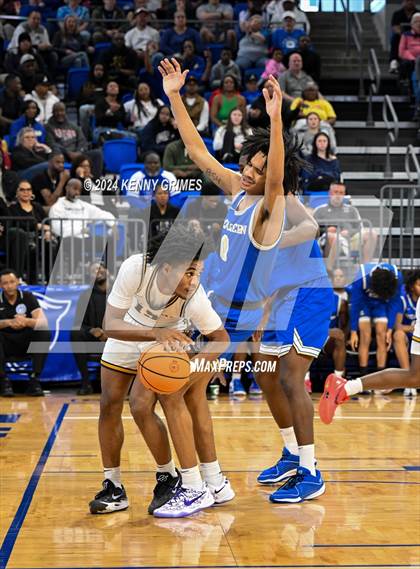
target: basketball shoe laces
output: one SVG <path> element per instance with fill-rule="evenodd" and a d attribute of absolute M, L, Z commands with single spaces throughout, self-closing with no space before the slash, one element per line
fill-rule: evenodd
<path fill-rule="evenodd" d="M 159 498 L 165 494 L 169 489 L 175 494 L 178 488 L 178 485 L 173 486 L 172 483 L 173 477 L 170 476 L 170 474 L 163 474 L 158 477 L 158 484 L 154 491 L 154 495 Z"/>
<path fill-rule="evenodd" d="M 303 481 L 304 477 L 305 476 L 301 473 L 293 475 L 280 487 L 286 489 L 290 489 L 296 486 L 299 482 Z"/>

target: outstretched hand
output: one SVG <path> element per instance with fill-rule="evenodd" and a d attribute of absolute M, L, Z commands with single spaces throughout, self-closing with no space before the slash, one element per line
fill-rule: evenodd
<path fill-rule="evenodd" d="M 158 68 L 163 78 L 163 86 L 165 93 L 168 97 L 179 92 L 184 85 L 187 76 L 189 72 L 189 70 L 182 71 L 179 62 L 174 58 L 170 59 L 164 58 L 160 63 Z"/>
<path fill-rule="evenodd" d="M 282 92 L 279 84 L 276 78 L 270 73 L 269 79 L 266 84 L 263 90 L 263 94 L 265 99 L 266 105 L 266 111 L 270 118 L 270 119 L 281 118 L 282 98 Z M 267 88 L 270 87 L 270 90 Z"/>

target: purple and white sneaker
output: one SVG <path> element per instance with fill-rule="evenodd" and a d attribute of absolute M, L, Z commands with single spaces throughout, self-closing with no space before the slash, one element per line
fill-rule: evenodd
<path fill-rule="evenodd" d="M 190 488 L 181 487 L 174 497 L 162 506 L 154 510 L 153 515 L 157 517 L 170 518 L 177 518 L 189 516 L 205 508 L 207 508 L 213 505 L 215 501 L 211 492 L 206 483 L 203 483 L 202 489 L 198 490 Z"/>

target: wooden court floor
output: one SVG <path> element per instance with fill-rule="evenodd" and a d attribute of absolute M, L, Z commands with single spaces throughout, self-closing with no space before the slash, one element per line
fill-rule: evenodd
<path fill-rule="evenodd" d="M 26 399 L 0 400 L 1 490 L 1 566 L 12 569 L 173 567 L 178 568 L 248 567 L 257 568 L 339 567 L 420 567 L 420 401 L 405 401 L 400 393 L 383 398 L 362 397 L 341 408 L 338 419 L 329 427 L 316 420 L 317 458 L 327 484 L 327 492 L 318 500 L 296 505 L 271 505 L 268 500 L 269 489 L 258 486 L 255 481 L 258 471 L 278 458 L 281 445 L 278 433 L 263 400 L 231 401 L 225 397 L 211 403 L 220 460 L 237 493 L 236 501 L 181 520 L 160 520 L 147 515 L 146 510 L 154 483 L 153 462 L 129 414 L 128 406 L 124 408 L 125 442 L 122 465 L 123 479 L 131 504 L 129 510 L 104 516 L 93 516 L 88 513 L 87 503 L 100 488 L 102 477 L 97 434 L 98 397 L 84 398 L 52 394 L 41 400 Z"/>

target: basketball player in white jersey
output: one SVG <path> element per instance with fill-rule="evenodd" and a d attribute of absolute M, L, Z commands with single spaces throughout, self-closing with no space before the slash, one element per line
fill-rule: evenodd
<path fill-rule="evenodd" d="M 122 265 L 108 299 L 105 317 L 105 329 L 108 337 L 102 357 L 101 383 L 102 389 L 99 423 L 99 434 L 105 478 L 102 489 L 90 504 L 90 513 L 107 513 L 128 508 L 128 500 L 121 481 L 120 456 L 124 435 L 121 417 L 124 401 L 137 371 L 137 363 L 140 353 L 156 341 L 175 351 L 194 343 L 184 332 L 191 324 L 210 341 L 208 348 L 200 351 L 200 357 L 213 360 L 228 345 L 229 337 L 199 282 L 203 253 L 203 237 L 179 225 L 173 227 L 151 263 L 141 254 L 131 256 Z M 182 479 L 176 469 L 171 454 L 166 427 L 154 412 L 157 396 L 138 381 L 134 382 L 130 395 L 131 411 L 157 464 L 157 483 L 149 512 L 159 517 L 184 517 L 211 505 L 230 500 L 235 496 L 217 461 L 211 421 L 205 394 L 206 386 L 212 374 L 199 375 L 178 393 L 159 397 L 182 469 Z M 196 449 L 202 463 L 203 482 L 197 462 Z"/>

